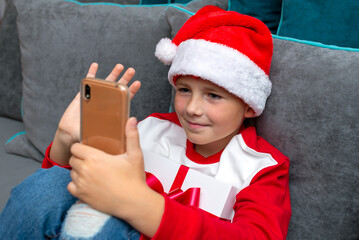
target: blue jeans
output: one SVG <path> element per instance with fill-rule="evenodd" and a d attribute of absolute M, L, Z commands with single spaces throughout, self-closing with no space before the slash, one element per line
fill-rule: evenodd
<path fill-rule="evenodd" d="M 78 200 L 67 191 L 67 185 L 71 180 L 70 175 L 70 171 L 59 167 L 53 167 L 50 169 L 40 169 L 13 189 L 10 197 L 0 216 L 0 239 L 10 240 L 15 239 L 23 240 L 30 239 L 76 239 L 80 240 L 89 239 L 96 239 L 100 240 L 111 239 L 125 239 L 138 240 L 141 234 L 125 222 L 117 218 L 108 216 L 95 235 L 89 237 L 69 236 L 63 227 L 68 210 L 74 206 L 81 206 L 81 204 L 74 205 Z"/>

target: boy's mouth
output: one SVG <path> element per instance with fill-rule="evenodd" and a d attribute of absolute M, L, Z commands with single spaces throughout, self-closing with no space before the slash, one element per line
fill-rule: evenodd
<path fill-rule="evenodd" d="M 193 129 L 197 129 L 202 128 L 208 126 L 207 124 L 204 124 L 193 122 L 186 120 L 187 123 L 189 128 Z"/>

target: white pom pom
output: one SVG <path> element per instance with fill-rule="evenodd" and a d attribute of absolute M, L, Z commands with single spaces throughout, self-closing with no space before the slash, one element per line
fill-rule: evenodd
<path fill-rule="evenodd" d="M 170 65 L 172 62 L 176 54 L 177 50 L 177 45 L 173 43 L 172 44 L 172 40 L 168 38 L 164 38 L 160 40 L 156 47 L 155 54 L 155 55 L 160 61 L 166 65 Z"/>

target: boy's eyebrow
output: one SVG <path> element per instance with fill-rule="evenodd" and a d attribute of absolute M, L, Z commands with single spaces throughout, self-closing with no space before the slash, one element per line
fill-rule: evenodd
<path fill-rule="evenodd" d="M 204 90 L 208 91 L 212 91 L 219 92 L 221 91 L 221 89 L 211 86 L 207 86 L 203 88 L 205 89 Z"/>
<path fill-rule="evenodd" d="M 188 84 L 181 82 L 176 82 L 176 86 L 179 86 L 177 85 L 181 86 L 188 87 Z"/>

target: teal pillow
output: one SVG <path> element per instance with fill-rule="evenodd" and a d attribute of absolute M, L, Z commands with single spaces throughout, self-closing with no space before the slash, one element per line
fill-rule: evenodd
<path fill-rule="evenodd" d="M 282 0 L 230 0 L 230 10 L 255 17 L 261 20 L 265 23 L 272 33 L 276 33 L 278 26 L 280 21 L 281 13 Z"/>
<path fill-rule="evenodd" d="M 182 3 L 182 4 L 190 2 L 192 0 L 171 0 L 172 3 Z"/>
<path fill-rule="evenodd" d="M 111 3 L 125 5 L 136 5 L 140 4 L 140 0 L 106 0 L 107 3 Z M 86 3 L 94 3 L 103 4 L 101 0 L 80 0 L 77 2 Z"/>
<path fill-rule="evenodd" d="M 191 2 L 193 0 L 141 0 L 141 5 L 145 5 L 158 4 L 166 4 L 175 3 L 179 3 L 183 4 Z"/>
<path fill-rule="evenodd" d="M 145 5 L 160 4 L 167 4 L 171 1 L 167 0 L 141 0 L 141 5 Z"/>
<path fill-rule="evenodd" d="M 359 48 L 359 33 L 358 29 L 359 23 L 359 1 L 345 0 L 339 1 L 317 0 L 283 0 L 282 12 L 282 16 L 277 34 L 283 36 L 306 40 L 314 41 L 326 44 L 335 45 L 345 47 Z"/>

